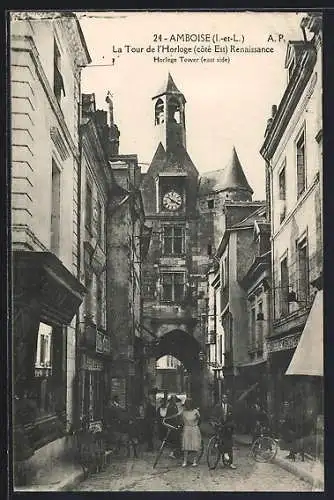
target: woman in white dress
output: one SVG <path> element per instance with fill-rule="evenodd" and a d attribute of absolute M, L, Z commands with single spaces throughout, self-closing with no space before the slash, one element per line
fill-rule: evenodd
<path fill-rule="evenodd" d="M 187 465 L 187 461 L 189 452 L 195 453 L 193 460 L 193 466 L 197 466 L 197 459 L 201 446 L 201 435 L 199 427 L 200 414 L 198 410 L 193 408 L 191 400 L 187 399 L 184 404 L 184 409 L 182 415 L 184 427 L 183 426 L 182 443 L 182 447 L 184 454 L 184 458 L 182 466 L 184 467 Z"/>

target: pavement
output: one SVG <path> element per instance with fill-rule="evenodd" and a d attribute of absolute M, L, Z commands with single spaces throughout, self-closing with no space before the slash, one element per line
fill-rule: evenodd
<path fill-rule="evenodd" d="M 84 473 L 82 467 L 76 464 L 65 462 L 60 462 L 55 464 L 52 470 L 48 470 L 43 474 L 41 474 L 28 486 L 15 487 L 15 491 L 20 492 L 29 492 L 36 491 L 41 492 L 49 491 L 53 492 L 62 491 L 69 491 L 84 479 Z"/>
<path fill-rule="evenodd" d="M 235 435 L 234 439 L 236 450 L 236 459 L 241 459 L 244 470 L 242 479 L 239 473 L 238 485 L 235 490 L 231 489 L 226 491 L 247 491 L 242 489 L 242 484 L 245 484 L 245 468 L 253 466 L 253 476 L 262 470 L 266 472 L 270 471 L 271 475 L 275 476 L 275 469 L 281 468 L 288 472 L 288 476 L 293 475 L 297 479 L 308 483 L 312 489 L 306 491 L 324 491 L 324 466 L 306 456 L 305 463 L 297 459 L 295 463 L 285 458 L 287 451 L 279 449 L 276 458 L 269 464 L 256 463 L 250 456 L 249 449 L 251 442 L 251 437 L 246 435 Z M 105 473 L 107 483 L 113 491 L 124 491 L 129 487 L 138 483 L 146 487 L 148 491 L 161 491 L 170 489 L 175 490 L 175 484 L 168 483 L 168 476 L 163 478 L 161 469 L 156 471 L 151 470 L 154 454 L 143 453 L 142 457 L 138 460 L 120 460 L 111 464 L 107 471 L 91 476 L 92 479 L 85 480 L 82 484 L 89 485 L 89 481 L 96 481 L 93 477 L 102 477 L 102 484 Z M 82 467 L 74 464 L 58 463 L 50 472 L 40 476 L 38 482 L 27 487 L 16 488 L 15 491 L 76 491 L 84 479 Z M 215 487 L 214 477 L 207 485 L 207 479 L 213 472 L 208 470 L 204 456 L 200 467 L 194 470 L 200 470 L 204 467 L 200 476 L 204 483 L 211 488 L 205 491 L 225 491 Z M 259 489 L 259 485 L 253 480 L 249 482 L 250 491 L 268 491 L 275 490 L 276 486 L 269 482 L 266 489 Z M 212 432 L 212 427 L 206 423 L 201 423 L 201 430 L 205 440 Z M 163 474 L 170 471 L 170 466 L 168 461 L 164 465 Z M 178 487 L 182 490 L 188 490 L 180 479 Z M 196 480 L 191 486 L 197 484 L 198 491 L 204 490 Z M 259 478 L 261 487 L 265 487 L 266 483 L 263 478 Z M 125 480 L 126 476 L 131 479 L 130 486 Z M 282 474 L 277 482 L 282 486 Z M 294 489 L 292 480 L 292 491 L 304 491 Z M 113 482 L 112 487 L 109 483 L 112 476 Z M 97 492 L 101 486 L 97 482 Z M 233 478 L 234 471 L 229 471 Z M 277 491 L 291 491 L 285 489 Z"/>
<path fill-rule="evenodd" d="M 313 491 L 324 491 L 324 466 L 320 462 L 313 459 L 308 455 L 305 456 L 305 462 L 301 461 L 301 459 L 297 457 L 295 462 L 292 461 L 286 458 L 288 451 L 279 448 L 276 456 L 272 462 L 312 485 Z M 235 435 L 234 438 L 235 443 L 245 446 L 251 446 L 252 438 L 248 435 Z"/>
<path fill-rule="evenodd" d="M 215 470 L 209 470 L 205 454 L 197 467 L 193 467 L 191 460 L 187 467 L 181 467 L 182 459 L 173 459 L 169 457 L 169 449 L 165 450 L 155 469 L 153 469 L 155 453 L 142 452 L 139 458 L 121 459 L 115 459 L 105 471 L 92 475 L 76 486 L 72 491 L 85 493 L 105 491 L 110 492 L 130 492 L 149 491 L 178 492 L 182 491 L 231 492 L 251 492 L 255 491 L 266 492 L 270 491 L 289 492 L 308 492 L 313 490 L 309 484 L 273 463 L 257 463 L 250 454 L 248 447 L 235 445 L 235 470 L 224 467 L 220 462 Z"/>

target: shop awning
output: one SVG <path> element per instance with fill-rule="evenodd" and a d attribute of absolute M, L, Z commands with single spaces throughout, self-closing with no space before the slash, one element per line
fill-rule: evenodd
<path fill-rule="evenodd" d="M 298 375 L 319 376 L 323 376 L 323 291 L 318 291 L 316 295 L 300 339 L 290 364 L 286 372 L 286 375 Z"/>

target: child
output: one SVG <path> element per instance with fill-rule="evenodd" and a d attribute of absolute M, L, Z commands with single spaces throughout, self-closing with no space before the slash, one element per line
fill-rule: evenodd
<path fill-rule="evenodd" d="M 199 423 L 200 415 L 198 410 L 193 408 L 192 403 L 190 399 L 186 399 L 182 416 L 184 425 L 183 429 L 182 440 L 182 448 L 184 452 L 184 459 L 182 467 L 186 467 L 187 463 L 188 453 L 191 452 L 196 452 L 193 460 L 193 466 L 198 466 L 197 459 L 201 446 L 201 435 L 199 427 Z"/>

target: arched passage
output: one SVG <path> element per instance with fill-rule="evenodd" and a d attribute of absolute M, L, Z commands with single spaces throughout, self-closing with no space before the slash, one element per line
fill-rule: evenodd
<path fill-rule="evenodd" d="M 199 356 L 200 350 L 200 345 L 196 339 L 190 334 L 178 329 L 174 329 L 161 336 L 155 345 L 153 354 L 156 359 L 169 354 L 173 356 L 180 361 L 189 374 L 189 396 L 193 399 L 196 404 L 200 404 L 201 396 L 201 369 Z"/>

